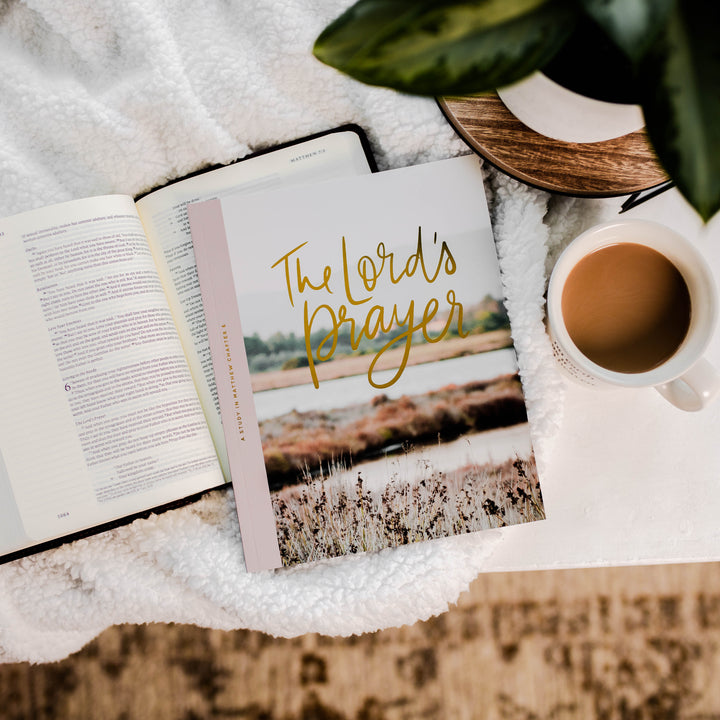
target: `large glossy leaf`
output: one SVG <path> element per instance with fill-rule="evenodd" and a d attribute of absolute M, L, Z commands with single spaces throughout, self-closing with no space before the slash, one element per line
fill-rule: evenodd
<path fill-rule="evenodd" d="M 472 2 L 454 2 L 450 0 L 360 0 L 326 28 L 316 41 L 314 53 L 318 59 L 368 84 L 381 85 L 416 94 L 431 95 L 467 94 L 491 90 L 524 77 L 547 62 L 559 48 L 573 27 L 578 10 L 573 0 L 476 0 Z"/>
<path fill-rule="evenodd" d="M 588 17 L 582 16 L 578 21 L 573 32 L 553 58 L 542 69 L 543 73 L 559 84 L 582 95 L 609 102 L 636 104 L 639 100 L 636 81 L 634 64 L 597 24 Z"/>
<path fill-rule="evenodd" d="M 637 61 L 643 56 L 666 23 L 670 11 L 675 0 L 578 0 L 583 9 L 599 24 L 608 35 L 632 60 Z"/>
<path fill-rule="evenodd" d="M 681 0 L 673 9 L 668 23 L 649 51 L 640 68 L 643 92 L 642 103 L 649 137 L 661 162 L 680 190 L 706 221 L 720 209 L 720 16 L 713 4 L 702 0 Z"/>

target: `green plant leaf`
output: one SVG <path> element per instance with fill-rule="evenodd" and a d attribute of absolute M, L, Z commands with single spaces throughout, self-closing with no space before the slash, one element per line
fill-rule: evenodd
<path fill-rule="evenodd" d="M 560 85 L 583 95 L 608 102 L 636 104 L 640 101 L 636 83 L 636 73 L 634 64 L 597 23 L 587 16 L 580 16 L 572 33 L 552 59 L 542 68 L 542 72 Z"/>
<path fill-rule="evenodd" d="M 598 23 L 612 40 L 624 51 L 631 60 L 637 61 L 645 54 L 666 23 L 675 0 L 577 0 L 590 17 Z"/>
<path fill-rule="evenodd" d="M 703 0 L 682 0 L 673 8 L 668 23 L 649 50 L 640 67 L 640 76 L 643 93 L 642 105 L 648 134 L 660 161 L 681 192 L 705 221 L 720 209 L 720 54 L 718 47 L 720 36 L 720 15 Z"/>
<path fill-rule="evenodd" d="M 313 52 L 318 59 L 368 84 L 381 85 L 416 94 L 431 95 L 460 95 L 488 91 L 521 79 L 546 63 L 560 47 L 572 29 L 578 10 L 573 0 L 481 0 L 460 2 L 449 0 L 361 0 L 327 27 L 317 39 Z"/>

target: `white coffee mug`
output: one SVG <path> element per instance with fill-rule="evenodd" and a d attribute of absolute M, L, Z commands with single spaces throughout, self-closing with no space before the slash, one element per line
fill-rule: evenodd
<path fill-rule="evenodd" d="M 717 292 L 711 271 L 703 257 L 691 243 L 672 229 L 651 221 L 633 219 L 611 222 L 593 227 L 574 239 L 562 253 L 551 274 L 547 298 L 547 321 L 554 354 L 564 371 L 577 382 L 594 387 L 653 387 L 672 404 L 683 410 L 696 411 L 706 406 L 720 391 L 720 374 L 703 356 L 715 328 L 718 312 Z M 690 298 L 690 322 L 685 338 L 674 353 L 657 367 L 642 372 L 618 372 L 599 365 L 583 354 L 573 341 L 566 327 L 562 309 L 563 290 L 571 272 L 583 258 L 600 249 L 621 243 L 641 244 L 663 254 L 679 271 L 687 286 Z"/>

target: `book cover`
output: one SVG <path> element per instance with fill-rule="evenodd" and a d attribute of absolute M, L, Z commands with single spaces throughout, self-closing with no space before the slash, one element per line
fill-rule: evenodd
<path fill-rule="evenodd" d="M 231 196 L 190 206 L 190 218 L 245 552 L 249 570 L 285 565 L 543 519 L 544 509 L 483 186 L 482 172 L 477 158 L 465 157 L 247 197 Z"/>

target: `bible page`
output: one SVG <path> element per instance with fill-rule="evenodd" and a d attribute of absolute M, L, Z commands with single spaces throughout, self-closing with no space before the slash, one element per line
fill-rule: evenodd
<path fill-rule="evenodd" d="M 188 203 L 222 197 L 231 193 L 255 193 L 287 186 L 353 175 L 369 174 L 371 169 L 359 136 L 353 131 L 335 132 L 267 152 L 236 163 L 188 178 L 151 193 L 136 203 L 154 254 L 161 279 L 172 310 L 225 475 L 229 479 L 226 445 L 221 423 L 219 406 L 187 209 Z"/>
<path fill-rule="evenodd" d="M 132 197 L 108 196 L 70 202 L 0 220 L 0 377 L 0 459 L 0 475 L 3 521 L 9 530 L 0 536 L 2 554 L 153 508 L 223 484 L 223 478 L 175 326 Z"/>

